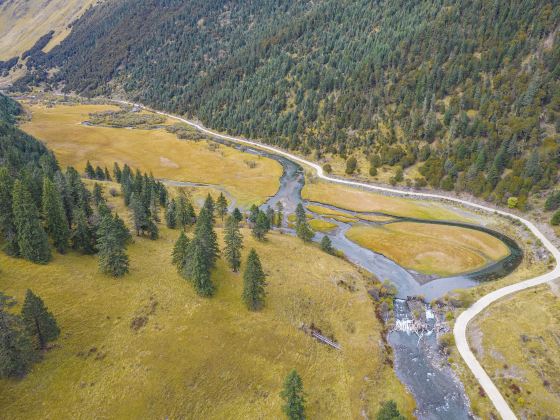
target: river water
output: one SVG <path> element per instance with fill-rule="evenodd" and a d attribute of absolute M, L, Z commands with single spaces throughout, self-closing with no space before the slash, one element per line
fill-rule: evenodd
<path fill-rule="evenodd" d="M 348 260 L 373 274 L 381 280 L 387 280 L 394 284 L 397 290 L 394 308 L 396 326 L 388 335 L 388 341 L 393 349 L 396 374 L 414 396 L 417 406 L 416 414 L 419 419 L 458 420 L 471 418 L 470 405 L 462 384 L 439 352 L 436 329 L 445 321 L 434 315 L 427 303 L 421 303 L 426 313 L 421 331 L 411 328 L 413 317 L 406 298 L 414 296 L 424 296 L 425 302 L 441 297 L 453 289 L 472 287 L 482 282 L 502 277 L 512 272 L 521 263 L 522 253 L 515 241 L 500 233 L 481 226 L 455 222 L 423 220 L 410 218 L 404 218 L 384 213 L 359 213 L 320 203 L 309 203 L 302 200 L 301 192 L 305 181 L 303 169 L 293 161 L 266 151 L 216 139 L 216 141 L 249 153 L 274 159 L 282 165 L 283 171 L 278 192 L 260 207 L 274 206 L 280 201 L 284 208 L 284 216 L 294 212 L 298 203 L 308 204 L 319 204 L 350 216 L 357 217 L 368 215 L 390 216 L 393 220 L 381 223 L 403 222 L 445 224 L 483 231 L 501 240 L 509 248 L 510 254 L 501 260 L 490 264 L 477 271 L 451 277 L 434 279 L 423 284 L 417 280 L 417 275 L 409 271 L 382 255 L 362 247 L 348 239 L 345 234 L 352 225 L 321 215 L 313 213 L 314 217 L 336 224 L 337 228 L 326 234 L 331 240 L 334 247 L 343 252 Z M 378 224 L 381 222 L 371 222 L 362 219 L 357 223 Z M 319 242 L 324 234 L 316 234 L 314 240 Z"/>

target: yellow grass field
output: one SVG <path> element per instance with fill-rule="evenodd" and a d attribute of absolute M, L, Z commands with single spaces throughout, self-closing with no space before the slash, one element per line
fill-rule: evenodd
<path fill-rule="evenodd" d="M 550 286 L 546 285 L 520 292 L 493 305 L 474 321 L 469 330 L 469 338 L 472 348 L 476 350 L 477 356 L 519 418 L 554 418 L 560 410 L 560 286 L 558 281 Z"/>
<path fill-rule="evenodd" d="M 354 225 L 346 234 L 348 238 L 362 246 L 384 255 L 406 268 L 425 274 L 452 275 L 474 270 L 508 255 L 508 248 L 499 240 L 485 233 L 469 229 L 449 226 L 403 222 L 380 226 Z"/>
<path fill-rule="evenodd" d="M 48 50 L 63 40 L 69 32 L 67 26 L 83 14 L 89 5 L 94 4 L 96 0 L 52 0 L 48 1 L 30 0 L 12 0 L 0 3 L 0 60 L 5 60 L 21 54 L 32 47 L 40 37 L 52 30 L 56 31 L 46 49 Z"/>
<path fill-rule="evenodd" d="M 302 194 L 303 198 L 307 200 L 333 205 L 340 208 L 349 210 L 365 212 L 381 212 L 399 216 L 426 219 L 464 221 L 466 217 L 441 204 L 378 194 L 327 182 L 316 181 L 312 183 L 306 183 L 303 189 Z"/>
<path fill-rule="evenodd" d="M 309 224 L 313 231 L 318 232 L 327 232 L 331 231 L 337 227 L 337 225 L 331 222 L 319 219 L 314 219 L 309 222 Z"/>
<path fill-rule="evenodd" d="M 147 130 L 85 126 L 80 123 L 87 120 L 89 113 L 118 108 L 105 105 L 78 105 L 74 106 L 60 105 L 50 108 L 40 105 L 32 105 L 25 108 L 32 113 L 32 119 L 22 125 L 22 129 L 44 142 L 52 150 L 63 167 L 70 164 L 82 172 L 88 159 L 94 165 L 107 166 L 110 170 L 116 160 L 122 166 L 125 162 L 132 167 L 151 172 L 158 178 L 214 184 L 224 187 L 236 198 L 239 204 L 245 206 L 255 203 L 261 203 L 277 192 L 282 171 L 281 165 L 274 160 L 244 153 L 230 147 L 222 146 L 212 150 L 207 141 L 183 141 L 163 129 Z M 248 162 L 255 162 L 256 166 L 251 168 Z"/>
<path fill-rule="evenodd" d="M 162 227 L 160 240 L 137 239 L 128 248 L 132 272 L 119 280 L 98 274 L 96 256 L 57 255 L 49 265 L 39 266 L 0 254 L 0 289 L 21 303 L 26 289 L 30 288 L 42 297 L 59 322 L 62 333 L 54 346 L 23 380 L 0 380 L 1 417 L 9 419 L 86 418 L 281 418 L 281 402 L 278 395 L 285 375 L 294 367 L 302 375 L 308 402 L 307 409 L 310 418 L 358 418 L 364 413 L 373 417 L 384 399 L 395 399 L 404 413 L 412 414 L 413 402 L 385 360 L 380 334 L 381 328 L 365 288 L 365 281 L 353 266 L 291 236 L 271 233 L 265 243 L 254 242 L 248 230 L 242 230 L 245 238 L 244 258 L 251 247 L 256 247 L 268 277 L 266 308 L 258 313 L 248 312 L 241 302 L 242 275 L 230 272 L 221 260 L 212 276 L 218 292 L 211 300 L 197 297 L 191 286 L 177 274 L 170 260 L 171 249 L 179 233 Z M 334 335 L 343 348 L 339 352 L 320 344 L 298 329 L 302 323 L 318 325 L 325 333 Z M 354 283 L 358 291 L 352 292 L 337 285 L 338 280 Z M 142 317 L 147 320 L 146 325 L 136 330 L 131 329 L 132 321 Z"/>

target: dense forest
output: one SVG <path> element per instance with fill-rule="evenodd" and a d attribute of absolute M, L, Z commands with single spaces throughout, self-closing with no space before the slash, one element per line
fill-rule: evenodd
<path fill-rule="evenodd" d="M 493 0 L 353 1 L 328 0 L 318 1 L 268 0 L 254 1 L 194 0 L 151 0 L 147 1 L 117 0 L 92 8 L 74 24 L 71 35 L 50 53 L 32 53 L 26 63 L 31 72 L 14 87 L 20 90 L 39 83 L 91 96 L 117 94 L 163 109 L 201 119 L 207 126 L 260 139 L 319 158 L 330 153 L 350 158 L 360 153 L 369 158 L 369 167 L 356 169 L 373 175 L 382 164 L 396 167 L 397 174 L 416 164 L 419 170 L 415 185 L 467 192 L 497 202 L 524 209 L 531 194 L 554 186 L 558 177 L 560 117 L 560 51 L 557 34 L 560 23 L 560 6 L 553 0 Z"/>

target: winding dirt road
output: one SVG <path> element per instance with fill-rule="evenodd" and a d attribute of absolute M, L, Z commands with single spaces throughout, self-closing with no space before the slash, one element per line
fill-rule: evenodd
<path fill-rule="evenodd" d="M 554 280 L 560 276 L 560 252 L 532 222 L 516 215 L 507 212 L 457 198 L 428 193 L 404 191 L 325 175 L 321 166 L 275 147 L 238 137 L 229 136 L 215 132 L 206 128 L 200 124 L 180 117 L 146 107 L 142 105 L 120 100 L 113 100 L 113 102 L 130 105 L 160 114 L 187 124 L 206 134 L 219 138 L 260 148 L 280 155 L 313 169 L 319 178 L 335 183 L 411 197 L 448 201 L 508 217 L 517 220 L 525 225 L 542 243 L 552 255 L 555 261 L 555 266 L 553 270 L 546 274 L 499 289 L 484 296 L 457 317 L 453 332 L 459 352 L 502 418 L 508 420 L 517 418 L 502 395 L 474 355 L 469 346 L 466 333 L 469 322 L 488 306 L 497 300 L 516 292 Z"/>

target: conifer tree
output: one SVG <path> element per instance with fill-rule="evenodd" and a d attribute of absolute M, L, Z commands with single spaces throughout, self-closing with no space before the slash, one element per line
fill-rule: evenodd
<path fill-rule="evenodd" d="M 114 162 L 113 170 L 113 174 L 116 182 L 121 183 L 122 172 L 117 162 Z"/>
<path fill-rule="evenodd" d="M 276 216 L 273 208 L 272 207 L 268 207 L 266 211 L 266 215 L 268 220 L 269 228 L 269 230 L 273 228 L 275 225 L 275 216 Z"/>
<path fill-rule="evenodd" d="M 22 309 L 22 317 L 29 335 L 37 340 L 38 348 L 44 350 L 48 342 L 56 339 L 60 335 L 60 330 L 54 317 L 51 312 L 48 311 L 41 298 L 28 289 L 27 291 Z"/>
<path fill-rule="evenodd" d="M 252 223 L 256 223 L 259 212 L 259 208 L 254 203 L 250 208 L 250 209 L 249 221 Z"/>
<path fill-rule="evenodd" d="M 71 228 L 74 216 L 73 213 L 73 204 L 72 199 L 66 178 L 60 171 L 57 171 L 54 176 L 54 181 L 55 185 L 61 196 L 66 216 L 66 219 L 68 223 L 68 227 Z"/>
<path fill-rule="evenodd" d="M 186 226 L 190 226 L 196 221 L 196 216 L 192 204 L 188 198 L 184 194 L 180 194 L 177 200 L 176 209 L 176 223 L 177 227 L 181 228 L 185 228 Z"/>
<path fill-rule="evenodd" d="M 5 244 L 3 249 L 8 255 L 15 256 L 19 255 L 19 249 L 17 241 L 17 235 L 13 211 L 13 202 L 12 198 L 13 188 L 13 182 L 12 178 L 9 174 L 8 169 L 4 167 L 0 167 L 0 232 Z"/>
<path fill-rule="evenodd" d="M 269 230 L 270 225 L 269 224 L 269 220 L 267 216 L 263 211 L 259 211 L 256 221 L 253 226 L 252 231 L 253 236 L 258 240 L 263 241 L 265 237 Z"/>
<path fill-rule="evenodd" d="M 196 243 L 201 249 L 209 268 L 214 268 L 217 259 L 219 255 L 219 248 L 217 240 L 217 236 L 214 230 L 214 224 L 209 212 L 208 207 L 204 206 L 201 210 L 195 226 L 195 232 L 194 232 Z"/>
<path fill-rule="evenodd" d="M 112 181 L 109 171 L 107 167 L 105 167 L 104 170 L 104 179 L 108 181 Z"/>
<path fill-rule="evenodd" d="M 172 262 L 176 267 L 178 272 L 182 275 L 186 274 L 184 271 L 188 261 L 189 241 L 190 242 L 183 230 L 181 232 L 174 246 L 172 253 Z"/>
<path fill-rule="evenodd" d="M 283 219 L 283 209 L 284 211 L 283 205 L 281 201 L 278 201 L 276 204 L 276 225 L 278 228 L 282 227 Z"/>
<path fill-rule="evenodd" d="M 40 223 L 39 214 L 29 191 L 26 187 L 20 180 L 16 180 L 14 184 L 13 193 L 13 205 L 14 223 L 17 233 L 17 239 L 20 255 L 24 258 L 36 263 L 46 263 L 50 260 L 51 256 L 47 235 Z"/>
<path fill-rule="evenodd" d="M 205 200 L 203 207 L 204 210 L 205 208 L 207 212 L 211 219 L 213 224 L 215 217 L 215 204 L 213 199 L 211 195 L 209 194 L 208 194 Z"/>
<path fill-rule="evenodd" d="M 94 233 L 88 222 L 84 212 L 82 209 L 78 209 L 74 214 L 75 222 L 75 226 L 71 235 L 71 240 L 72 248 L 80 251 L 85 254 L 91 254 L 95 253 L 95 240 Z"/>
<path fill-rule="evenodd" d="M 383 403 L 380 409 L 377 414 L 376 419 L 379 420 L 405 420 L 405 417 L 399 412 L 396 404 L 392 399 Z"/>
<path fill-rule="evenodd" d="M 210 276 L 210 267 L 208 258 L 205 251 L 204 246 L 199 239 L 195 237 L 191 244 L 192 245 L 188 247 L 193 250 L 189 252 L 189 261 L 187 265 L 189 268 L 188 272 L 190 273 L 189 277 L 196 291 L 200 296 L 207 297 L 212 296 L 215 290 L 214 284 L 212 282 Z"/>
<path fill-rule="evenodd" d="M 221 192 L 217 200 L 216 204 L 216 208 L 218 215 L 221 219 L 223 221 L 226 214 L 227 214 L 228 204 L 227 200 L 222 192 Z"/>
<path fill-rule="evenodd" d="M 85 169 L 86 177 L 90 179 L 95 179 L 96 175 L 95 171 L 89 160 L 88 159 Z"/>
<path fill-rule="evenodd" d="M 301 378 L 294 368 L 285 379 L 283 389 L 280 395 L 285 402 L 282 408 L 287 418 L 291 420 L 303 420 L 306 418 L 305 411 L 305 397 L 303 389 L 303 383 Z"/>
<path fill-rule="evenodd" d="M 22 319 L 18 316 L 5 311 L 0 306 L 0 378 L 16 377 L 20 377 L 26 373 L 31 365 L 37 358 L 38 356 Z"/>
<path fill-rule="evenodd" d="M 241 250 L 243 246 L 243 237 L 239 228 L 239 223 L 233 215 L 229 215 L 226 220 L 224 238 L 225 246 L 224 251 L 224 255 L 228 264 L 234 273 L 238 271 L 241 263 Z"/>
<path fill-rule="evenodd" d="M 236 207 L 233 211 L 232 214 L 235 219 L 240 223 L 242 220 L 243 222 L 243 216 L 240 210 Z"/>
<path fill-rule="evenodd" d="M 105 180 L 105 173 L 103 169 L 99 166 L 97 166 L 95 170 L 95 179 L 100 180 Z"/>
<path fill-rule="evenodd" d="M 171 229 L 175 229 L 177 226 L 177 205 L 175 199 L 171 199 L 173 200 L 170 200 L 166 207 L 165 218 L 166 222 L 166 226 Z"/>
<path fill-rule="evenodd" d="M 99 254 L 99 268 L 102 273 L 116 277 L 120 277 L 127 273 L 129 265 L 128 257 L 125 252 L 125 244 L 122 238 L 122 232 L 119 233 L 119 228 L 114 218 L 110 214 L 103 217 L 97 232 L 97 247 Z"/>
<path fill-rule="evenodd" d="M 113 218 L 113 227 L 117 238 L 123 245 L 127 245 L 132 240 L 132 236 L 123 219 L 119 217 L 116 213 Z"/>
<path fill-rule="evenodd" d="M 70 236 L 70 231 L 61 195 L 54 183 L 49 178 L 45 177 L 43 184 L 42 212 L 46 231 L 52 239 L 54 245 L 58 252 L 65 253 L 67 249 Z"/>
<path fill-rule="evenodd" d="M 254 311 L 261 309 L 264 305 L 264 301 L 266 293 L 264 289 L 266 285 L 265 278 L 266 277 L 259 258 L 255 250 L 251 249 L 249 253 L 243 278 L 244 278 L 244 285 L 242 297 L 248 309 Z"/>
<path fill-rule="evenodd" d="M 305 242 L 309 242 L 313 239 L 314 233 L 308 224 L 307 219 L 303 206 L 300 202 L 296 208 L 296 232 L 297 236 Z"/>
<path fill-rule="evenodd" d="M 333 254 L 334 250 L 332 246 L 332 243 L 330 239 L 327 235 L 324 235 L 321 241 L 320 246 L 321 250 L 330 254 Z"/>
<path fill-rule="evenodd" d="M 98 205 L 105 200 L 103 196 L 103 190 L 100 184 L 96 182 L 94 185 L 93 192 L 93 200 L 96 206 L 97 205 Z"/>

